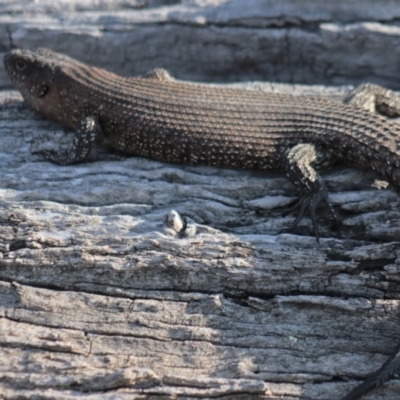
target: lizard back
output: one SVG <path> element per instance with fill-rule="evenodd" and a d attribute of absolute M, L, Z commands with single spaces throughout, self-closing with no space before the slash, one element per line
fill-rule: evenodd
<path fill-rule="evenodd" d="M 350 165 L 371 168 L 398 188 L 400 183 L 400 129 L 398 125 L 382 117 L 355 106 L 321 99 L 189 83 L 171 79 L 165 71 L 159 70 L 144 77 L 125 78 L 102 69 L 88 66 L 66 56 L 54 53 L 44 48 L 34 51 L 14 50 L 16 56 L 31 57 L 36 79 L 48 85 L 48 93 L 43 99 L 33 98 L 29 92 L 29 82 L 20 80 L 16 77 L 14 82 L 29 105 L 44 116 L 74 128 L 84 116 L 98 116 L 104 138 L 112 147 L 132 154 L 169 162 L 200 164 L 222 167 L 263 170 L 278 168 L 284 152 L 299 143 L 313 143 L 333 150 L 336 157 Z"/>

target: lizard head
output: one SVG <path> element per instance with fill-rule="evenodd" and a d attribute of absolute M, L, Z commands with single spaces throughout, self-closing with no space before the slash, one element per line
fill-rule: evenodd
<path fill-rule="evenodd" d="M 20 92 L 26 103 L 33 109 L 45 117 L 50 119 L 57 120 L 57 116 L 63 103 L 60 98 L 60 84 L 56 85 L 54 84 L 63 64 L 67 61 L 68 57 L 53 52 L 47 49 L 40 48 L 35 50 L 29 50 L 15 49 L 11 51 L 4 56 L 4 66 L 9 76 L 13 83 Z"/>

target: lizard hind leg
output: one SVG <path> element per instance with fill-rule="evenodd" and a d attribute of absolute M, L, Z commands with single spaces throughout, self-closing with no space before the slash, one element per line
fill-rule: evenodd
<path fill-rule="evenodd" d="M 389 118 L 395 118 L 400 116 L 400 97 L 393 91 L 375 84 L 365 83 L 358 86 L 348 93 L 343 102 L 346 104 L 350 104 L 358 106 L 372 112 L 377 112 Z"/>
<path fill-rule="evenodd" d="M 288 178 L 298 190 L 300 197 L 296 204 L 285 212 L 285 214 L 298 210 L 297 216 L 289 228 L 291 230 L 296 227 L 307 211 L 308 212 L 312 222 L 316 239 L 319 243 L 319 230 L 316 215 L 316 209 L 320 202 L 324 201 L 337 224 L 339 221 L 335 211 L 329 202 L 327 189 L 317 170 L 327 167 L 334 164 L 335 160 L 333 152 L 329 150 L 321 148 L 315 145 L 306 143 L 307 144 L 298 144 L 286 152 L 282 162 L 282 166 Z"/>

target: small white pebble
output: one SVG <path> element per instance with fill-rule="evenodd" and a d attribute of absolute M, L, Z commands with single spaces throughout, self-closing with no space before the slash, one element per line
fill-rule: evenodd
<path fill-rule="evenodd" d="M 183 229 L 185 227 L 185 223 L 182 218 L 177 211 L 173 210 L 172 210 L 167 214 L 166 215 L 164 221 L 166 225 L 174 230 L 178 233 L 180 233 Z"/>

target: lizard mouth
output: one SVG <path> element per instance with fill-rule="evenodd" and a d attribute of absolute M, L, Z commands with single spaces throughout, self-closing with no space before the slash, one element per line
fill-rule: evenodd
<path fill-rule="evenodd" d="M 10 79 L 11 79 L 14 84 L 17 82 L 17 72 L 14 70 L 12 61 L 13 59 L 13 54 L 10 52 L 5 54 L 3 60 L 4 66 Z"/>
<path fill-rule="evenodd" d="M 4 66 L 8 73 L 9 75 L 10 73 L 10 61 L 11 55 L 10 53 L 6 53 L 4 56 L 3 60 Z"/>

